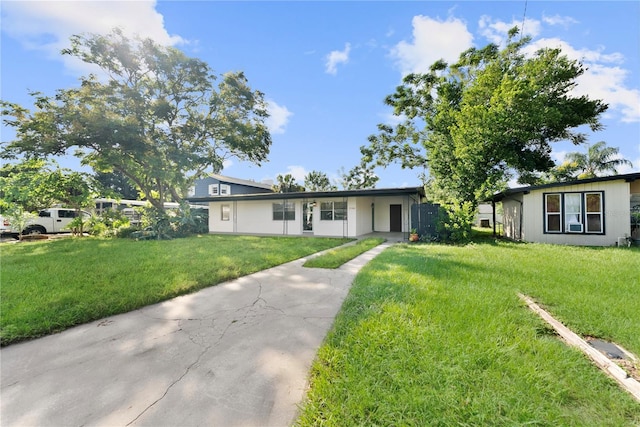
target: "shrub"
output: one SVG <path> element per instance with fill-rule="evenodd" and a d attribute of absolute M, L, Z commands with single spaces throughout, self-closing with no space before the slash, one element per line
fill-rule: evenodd
<path fill-rule="evenodd" d="M 470 240 L 472 227 L 475 215 L 475 206 L 470 202 L 462 202 L 459 204 L 452 204 L 445 207 L 441 207 L 440 218 L 437 226 L 438 238 L 441 242 L 459 244 L 466 243 Z"/>

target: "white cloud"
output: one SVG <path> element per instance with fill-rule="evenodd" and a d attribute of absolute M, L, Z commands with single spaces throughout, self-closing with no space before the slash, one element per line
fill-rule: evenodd
<path fill-rule="evenodd" d="M 267 102 L 267 109 L 269 113 L 269 116 L 266 121 L 266 124 L 271 134 L 282 134 L 285 132 L 285 128 L 289 121 L 289 117 L 293 115 L 285 106 L 279 106 L 275 101 L 269 100 Z"/>
<path fill-rule="evenodd" d="M 229 159 L 225 159 L 224 161 L 223 159 L 223 170 L 224 170 L 228 169 L 232 167 L 234 163 L 233 161 Z"/>
<path fill-rule="evenodd" d="M 572 25 L 578 23 L 578 21 L 571 17 L 565 16 L 556 15 L 552 16 L 543 16 L 542 20 L 545 24 L 552 25 L 559 25 L 567 28 Z"/>
<path fill-rule="evenodd" d="M 587 95 L 591 99 L 600 99 L 609 105 L 609 114 L 614 112 L 622 114 L 620 120 L 628 123 L 640 121 L 640 90 L 636 88 L 630 88 L 626 82 L 630 72 L 620 66 L 624 61 L 624 56 L 618 52 L 606 53 L 604 47 L 600 46 L 596 49 L 576 49 L 565 41 L 556 38 L 538 39 L 526 48 L 524 52 L 531 54 L 542 48 L 560 48 L 568 58 L 580 61 L 588 68 L 583 75 L 577 78 L 577 84 L 573 94 L 577 96 Z"/>
<path fill-rule="evenodd" d="M 174 45 L 187 42 L 180 37 L 169 34 L 165 29 L 163 16 L 155 10 L 156 0 L 125 1 L 104 0 L 106 1 L 11 1 L 3 3 L 2 30 L 23 44 L 26 48 L 43 52 L 50 57 L 65 61 L 65 66 L 75 74 L 87 72 L 86 65 L 81 65 L 79 60 L 66 56 L 61 58 L 60 50 L 68 46 L 69 38 L 72 34 L 90 33 L 105 34 L 118 26 L 127 35 L 139 35 L 144 38 L 150 38 L 163 45 Z"/>
<path fill-rule="evenodd" d="M 288 166 L 287 169 L 287 173 L 292 175 L 297 182 L 301 184 L 304 180 L 304 179 L 307 174 L 307 172 L 304 167 L 300 166 Z"/>
<path fill-rule="evenodd" d="M 401 71 L 403 76 L 412 72 L 419 73 L 427 72 L 432 64 L 438 60 L 443 59 L 448 62 L 455 62 L 461 53 L 472 46 L 473 37 L 467 28 L 466 23 L 458 19 L 450 18 L 445 21 L 436 20 L 426 16 L 419 15 L 414 17 L 412 21 L 413 29 L 413 40 L 409 42 L 403 40 L 391 49 L 391 54 Z"/>
<path fill-rule="evenodd" d="M 551 154 L 552 160 L 558 165 L 562 164 L 564 162 L 565 158 L 568 153 L 568 151 L 564 150 L 557 151 L 553 150 Z"/>
<path fill-rule="evenodd" d="M 507 22 L 493 19 L 486 15 L 484 15 L 480 18 L 479 23 L 480 33 L 492 43 L 499 45 L 504 45 L 507 39 L 508 33 L 513 27 L 516 27 L 526 35 L 534 37 L 540 34 L 541 30 L 541 25 L 540 21 L 533 19 L 525 18 L 524 22 L 520 20 L 513 19 L 511 22 Z"/>
<path fill-rule="evenodd" d="M 350 43 L 346 43 L 344 51 L 333 51 L 329 53 L 326 57 L 326 64 L 325 72 L 329 74 L 336 75 L 337 73 L 337 67 L 339 64 L 343 64 L 347 63 L 349 59 L 349 55 L 351 48 Z"/>

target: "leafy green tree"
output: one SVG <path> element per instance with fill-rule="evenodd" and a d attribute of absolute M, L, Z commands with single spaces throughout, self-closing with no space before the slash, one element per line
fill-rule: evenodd
<path fill-rule="evenodd" d="M 522 50 L 531 40 L 526 37 L 516 39 L 517 32 L 515 28 L 510 31 L 506 46 L 502 49 L 492 43 L 481 49 L 472 48 L 462 53 L 457 63 L 450 65 L 441 60 L 434 63 L 426 74 L 408 74 L 396 91 L 385 100 L 404 121 L 396 126 L 378 125 L 380 133 L 369 137 L 369 145 L 361 148 L 364 161 L 384 166 L 398 161 L 404 169 L 428 166 L 430 185 L 440 189 L 441 201 L 456 205 L 460 209 L 466 201 L 474 208 L 480 199 L 504 188 L 513 170 L 519 174 L 549 171 L 554 165 L 551 156 L 551 143 L 564 140 L 579 144 L 585 142 L 586 136 L 578 131 L 579 126 L 588 125 L 593 132 L 601 128 L 598 118 L 608 107 L 600 101 L 571 95 L 576 79 L 586 71 L 581 63 L 569 59 L 558 49 L 541 49 L 531 56 L 525 56 Z"/>
<path fill-rule="evenodd" d="M 343 189 L 348 190 L 363 189 L 374 188 L 379 178 L 374 172 L 374 166 L 363 163 L 354 167 L 346 173 L 343 168 L 339 172 Z"/>
<path fill-rule="evenodd" d="M 577 179 L 593 178 L 605 174 L 618 174 L 617 167 L 625 165 L 632 167 L 632 163 L 628 160 L 619 157 L 619 149 L 614 147 L 608 147 L 604 141 L 600 141 L 592 145 L 589 145 L 586 153 L 575 152 L 567 153 L 565 157 L 565 161 L 575 165 L 577 172 Z"/>
<path fill-rule="evenodd" d="M 130 200 L 138 200 L 138 190 L 133 186 L 128 178 L 120 172 L 114 171 L 112 172 L 96 172 L 94 178 L 101 186 L 105 191 L 101 196 Z"/>
<path fill-rule="evenodd" d="M 332 191 L 337 189 L 336 185 L 332 185 L 326 173 L 314 170 L 310 172 L 305 176 L 304 181 L 304 186 L 307 191 Z"/>
<path fill-rule="evenodd" d="M 305 191 L 305 188 L 299 185 L 296 181 L 294 177 L 290 174 L 283 175 L 279 174 L 276 178 L 276 184 L 274 184 L 272 188 L 274 192 L 282 193 L 297 192 Z"/>
<path fill-rule="evenodd" d="M 272 139 L 264 122 L 268 115 L 262 92 L 251 90 L 243 73 L 227 73 L 217 77 L 206 62 L 188 56 L 174 48 L 161 46 L 149 39 L 129 39 L 118 29 L 107 35 L 76 35 L 71 37 L 71 47 L 61 52 L 99 67 L 106 78 L 104 82 L 95 75 L 81 77 L 79 87 L 58 90 L 54 97 L 32 92 L 36 109 L 32 113 L 19 105 L 3 102 L 3 115 L 10 117 L 4 123 L 15 128 L 17 139 L 7 144 L 3 153 L 5 157 L 20 154 L 34 158 L 68 153 L 73 149 L 82 162 L 99 172 L 115 171 L 123 174 L 154 207 L 161 209 L 166 200 L 181 201 L 194 180 L 204 175 L 207 170 L 220 171 L 224 160 L 230 157 L 259 164 L 267 159 Z"/>
<path fill-rule="evenodd" d="M 5 213 L 19 206 L 22 211 L 31 212 L 50 207 L 58 202 L 55 190 L 51 185 L 55 183 L 51 176 L 55 165 L 42 160 L 31 159 L 16 163 L 5 163 L 0 170 L 0 212 Z"/>

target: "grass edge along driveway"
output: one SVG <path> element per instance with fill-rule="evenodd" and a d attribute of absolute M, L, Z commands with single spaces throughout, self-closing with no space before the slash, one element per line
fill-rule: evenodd
<path fill-rule="evenodd" d="M 577 350 L 566 345 L 556 337 L 550 328 L 520 301 L 517 294 L 521 292 L 536 298 L 560 320 L 581 335 L 593 335 L 614 341 L 640 355 L 640 317 L 636 315 L 640 302 L 639 249 L 587 248 L 498 242 L 467 245 L 463 247 L 435 245 L 398 245 L 384 251 L 360 271 L 343 306 L 312 367 L 310 389 L 297 421 L 298 426 L 414 425 L 532 425 L 637 426 L 640 422 L 640 405 Z"/>
<path fill-rule="evenodd" d="M 347 262 L 383 243 L 386 239 L 382 238 L 366 238 L 358 241 L 352 244 L 344 245 L 337 248 L 331 249 L 320 255 L 309 259 L 303 265 L 303 267 L 312 268 L 336 269 Z"/>
<path fill-rule="evenodd" d="M 2 246 L 2 266 L 0 273 L 0 343 L 4 345 L 60 331 L 78 324 L 129 311 L 275 266 L 346 243 L 353 239 L 325 238 L 233 236 L 225 235 L 203 235 L 195 237 L 165 241 L 136 241 L 125 239 L 106 239 L 82 238 L 8 244 Z"/>

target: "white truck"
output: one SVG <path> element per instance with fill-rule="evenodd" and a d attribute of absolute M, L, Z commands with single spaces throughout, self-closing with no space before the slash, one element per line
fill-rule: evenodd
<path fill-rule="evenodd" d="M 73 209 L 63 208 L 50 208 L 39 211 L 37 218 L 29 221 L 22 234 L 45 234 L 67 232 L 71 231 L 68 227 L 69 223 L 78 215 L 77 211 Z M 12 227 L 7 218 L 0 217 L 0 233 L 4 235 L 17 235 L 20 231 Z M 86 220 L 92 215 L 85 211 L 80 211 L 80 213 Z"/>

